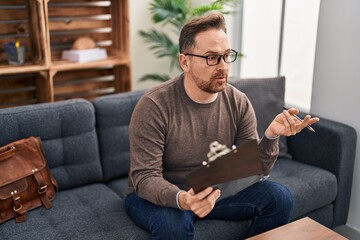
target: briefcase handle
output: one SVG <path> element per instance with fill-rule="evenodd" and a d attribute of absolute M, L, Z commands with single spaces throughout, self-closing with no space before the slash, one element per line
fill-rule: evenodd
<path fill-rule="evenodd" d="M 0 161 L 4 160 L 14 155 L 16 150 L 17 149 L 13 146 L 10 147 L 5 151 L 1 153 L 0 154 Z"/>

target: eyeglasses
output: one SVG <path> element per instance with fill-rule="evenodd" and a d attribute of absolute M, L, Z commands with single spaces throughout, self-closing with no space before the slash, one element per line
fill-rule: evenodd
<path fill-rule="evenodd" d="M 238 52 L 232 49 L 230 51 L 222 55 L 211 55 L 205 56 L 193 54 L 187 53 L 183 54 L 186 55 L 198 57 L 205 58 L 206 60 L 207 65 L 212 66 L 218 65 L 220 62 L 222 57 L 225 63 L 230 63 L 234 62 L 237 58 Z"/>

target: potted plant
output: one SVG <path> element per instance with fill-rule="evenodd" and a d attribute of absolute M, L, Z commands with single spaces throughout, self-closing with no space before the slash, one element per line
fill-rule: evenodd
<path fill-rule="evenodd" d="M 206 5 L 202 5 L 197 7 L 193 7 L 191 0 L 153 0 L 150 4 L 150 10 L 153 23 L 158 25 L 162 24 L 162 28 L 167 24 L 177 37 L 179 36 L 182 28 L 188 20 L 194 17 L 202 15 L 211 11 L 218 11 L 224 14 L 224 15 L 233 13 L 234 11 L 228 9 L 233 9 L 240 4 L 240 0 L 216 0 Z M 146 31 L 139 31 L 140 35 L 149 46 L 150 50 L 152 50 L 157 58 L 170 58 L 170 67 L 169 71 L 171 72 L 176 68 L 181 70 L 181 69 L 178 63 L 179 49 L 177 40 L 173 41 L 170 35 L 164 31 L 153 28 L 153 29 Z M 161 74 L 157 73 L 152 73 L 150 74 L 146 74 L 139 79 L 139 81 L 144 81 L 148 80 L 161 81 L 161 82 L 169 80 L 172 77 L 165 73 Z"/>

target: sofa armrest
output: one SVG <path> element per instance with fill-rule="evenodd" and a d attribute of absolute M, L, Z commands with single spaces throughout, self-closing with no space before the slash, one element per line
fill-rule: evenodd
<path fill-rule="evenodd" d="M 294 160 L 318 167 L 330 171 L 336 176 L 338 184 L 338 191 L 337 196 L 334 202 L 334 218 L 333 227 L 346 223 L 348 214 L 351 192 L 353 172 L 355 156 L 357 136 L 355 129 L 345 124 L 326 119 L 320 117 L 320 122 L 313 125 L 313 126 L 317 133 L 314 133 L 305 129 L 300 133 L 294 136 L 287 138 L 288 150 Z M 298 114 L 303 117 L 305 114 Z"/>

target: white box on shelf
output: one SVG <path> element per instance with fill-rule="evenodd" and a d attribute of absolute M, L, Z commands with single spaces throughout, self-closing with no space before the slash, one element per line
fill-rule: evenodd
<path fill-rule="evenodd" d="M 62 53 L 62 59 L 67 60 L 83 63 L 93 61 L 105 59 L 107 58 L 107 54 L 106 49 L 98 48 L 92 48 L 94 49 L 78 50 L 63 50 Z"/>

